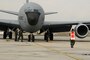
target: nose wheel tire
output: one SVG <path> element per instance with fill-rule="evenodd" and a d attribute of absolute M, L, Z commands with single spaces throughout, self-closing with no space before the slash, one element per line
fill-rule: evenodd
<path fill-rule="evenodd" d="M 8 32 L 4 31 L 3 35 L 3 39 L 6 39 L 7 35 L 5 34 Z"/>
<path fill-rule="evenodd" d="M 44 38 L 44 40 L 47 40 L 48 39 L 47 34 L 48 33 L 45 33 Z"/>
<path fill-rule="evenodd" d="M 44 38 L 45 41 L 48 42 L 48 33 L 45 33 Z"/>
<path fill-rule="evenodd" d="M 7 37 L 8 35 L 9 39 L 12 39 L 12 32 L 8 32 L 4 31 L 3 38 L 4 39 L 8 38 Z M 8 33 L 8 34 L 7 35 L 7 33 Z"/>
<path fill-rule="evenodd" d="M 35 42 L 35 36 L 33 34 L 29 34 L 31 35 L 28 35 L 28 42 L 32 42 L 30 41 Z"/>
<path fill-rule="evenodd" d="M 28 37 L 28 42 L 31 42 L 31 39 L 29 34 Z"/>
<path fill-rule="evenodd" d="M 12 39 L 12 32 L 9 32 L 9 39 Z"/>
<path fill-rule="evenodd" d="M 53 41 L 53 34 L 51 32 L 50 36 L 50 40 Z"/>

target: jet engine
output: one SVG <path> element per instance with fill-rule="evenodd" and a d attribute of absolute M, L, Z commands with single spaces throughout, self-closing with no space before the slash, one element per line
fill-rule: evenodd
<path fill-rule="evenodd" d="M 88 34 L 89 29 L 87 25 L 83 24 L 78 24 L 75 28 L 75 33 L 78 38 L 85 38 Z"/>

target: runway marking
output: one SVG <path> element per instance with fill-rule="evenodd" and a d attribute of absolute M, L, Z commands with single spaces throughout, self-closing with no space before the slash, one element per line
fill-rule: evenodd
<path fill-rule="evenodd" d="M 42 47 L 43 47 L 49 50 L 58 54 L 62 54 L 71 58 L 75 60 L 83 60 L 83 59 L 75 57 L 76 56 L 71 56 L 70 53 L 66 52 L 62 52 L 57 50 L 56 49 L 45 46 L 38 43 L 35 44 Z"/>

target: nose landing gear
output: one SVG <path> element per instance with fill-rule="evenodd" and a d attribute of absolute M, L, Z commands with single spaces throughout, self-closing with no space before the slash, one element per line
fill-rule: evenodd
<path fill-rule="evenodd" d="M 28 42 L 34 42 L 35 40 L 35 36 L 33 34 L 29 34 L 31 35 L 28 35 Z"/>
<path fill-rule="evenodd" d="M 9 39 L 12 39 L 12 32 L 10 31 L 4 31 L 3 35 L 3 39 L 6 39 L 8 35 Z"/>

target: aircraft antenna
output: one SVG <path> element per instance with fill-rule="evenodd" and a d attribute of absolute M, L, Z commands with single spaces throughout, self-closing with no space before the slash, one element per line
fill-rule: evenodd
<path fill-rule="evenodd" d="M 29 3 L 29 0 L 26 0 L 26 3 Z"/>

